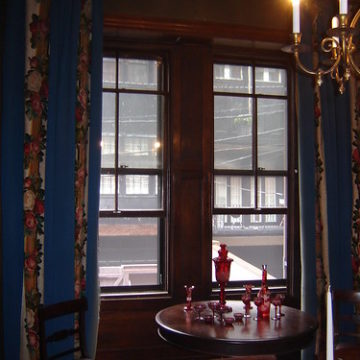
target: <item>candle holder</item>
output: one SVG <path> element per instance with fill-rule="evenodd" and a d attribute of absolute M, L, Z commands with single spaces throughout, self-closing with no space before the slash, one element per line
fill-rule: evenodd
<path fill-rule="evenodd" d="M 220 244 L 220 249 L 218 252 L 219 256 L 213 259 L 215 267 L 215 271 L 216 279 L 219 284 L 220 288 L 220 296 L 219 303 L 224 306 L 226 302 L 225 299 L 225 286 L 229 280 L 230 274 L 230 269 L 231 263 L 233 259 L 227 257 L 228 251 L 226 248 L 226 244 Z"/>
<path fill-rule="evenodd" d="M 324 53 L 330 55 L 325 68 L 319 67 L 312 69 L 305 66 L 300 60 L 299 54 L 304 51 L 304 47 L 301 43 L 300 20 L 300 0 L 293 0 L 293 23 L 292 44 L 283 48 L 283 51 L 293 53 L 298 68 L 304 73 L 315 77 L 317 84 L 321 85 L 323 76 L 329 74 L 331 78 L 336 80 L 340 94 L 343 94 L 345 90 L 345 84 L 350 78 L 352 73 L 360 77 L 360 68 L 355 62 L 354 56 L 356 49 L 356 45 L 352 38 L 356 35 L 355 28 L 360 17 L 360 8 L 350 22 L 347 12 L 348 10 L 347 0 L 340 0 L 339 5 L 339 13 L 337 18 L 332 20 L 332 27 L 327 31 L 326 36 L 320 41 L 320 50 Z"/>

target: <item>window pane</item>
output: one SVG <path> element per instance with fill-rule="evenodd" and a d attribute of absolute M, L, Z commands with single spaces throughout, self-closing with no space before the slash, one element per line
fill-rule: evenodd
<path fill-rule="evenodd" d="M 162 96 L 141 94 L 120 94 L 119 99 L 119 166 L 133 168 L 162 168 L 162 142 L 163 138 L 162 131 L 163 105 L 163 101 Z"/>
<path fill-rule="evenodd" d="M 248 93 L 246 94 L 252 93 L 252 68 L 249 66 L 232 65 L 224 64 L 214 64 L 214 68 L 213 87 L 214 91 L 219 92 Z"/>
<path fill-rule="evenodd" d="M 159 181 L 159 176 L 145 175 L 123 175 L 119 177 L 119 190 L 118 205 L 120 210 L 145 210 L 154 209 L 158 210 L 162 208 L 162 200 L 161 181 Z"/>
<path fill-rule="evenodd" d="M 215 184 L 214 189 L 214 208 L 246 208 L 253 207 L 254 205 L 255 194 L 254 193 L 253 178 L 246 176 L 215 176 L 214 181 Z"/>
<path fill-rule="evenodd" d="M 116 86 L 116 63 L 115 58 L 103 58 L 103 87 L 106 88 L 115 88 Z"/>
<path fill-rule="evenodd" d="M 252 124 L 253 120 L 252 115 L 252 98 L 245 98 L 226 96 L 215 96 L 214 103 L 214 168 L 219 169 L 240 169 L 244 170 L 252 168 Z"/>
<path fill-rule="evenodd" d="M 268 279 L 279 279 L 286 278 L 286 248 L 285 244 L 286 234 L 286 215 L 275 215 L 276 219 L 274 223 L 269 224 L 265 222 L 260 223 L 254 222 L 251 215 L 213 215 L 213 227 L 212 258 L 218 256 L 219 243 L 226 243 L 229 251 L 228 256 L 233 259 L 231 266 L 230 277 L 230 281 L 251 280 L 261 280 L 261 264 L 268 264 Z M 212 265 L 212 281 L 216 281 L 214 271 L 214 265 Z M 261 220 L 263 221 L 266 215 L 262 215 Z"/>
<path fill-rule="evenodd" d="M 102 124 L 101 161 L 101 165 L 104 169 L 104 167 L 114 167 L 115 163 L 115 94 L 111 93 L 103 93 L 102 119 Z"/>
<path fill-rule="evenodd" d="M 258 167 L 268 170 L 287 170 L 287 100 L 269 99 L 258 99 Z"/>
<path fill-rule="evenodd" d="M 101 286 L 118 286 L 141 285 L 159 285 L 159 235 L 160 237 L 159 224 L 160 220 L 156 218 L 99 218 L 99 274 Z"/>
<path fill-rule="evenodd" d="M 131 89 L 154 90 L 161 90 L 162 78 L 162 71 L 163 67 L 161 62 L 157 60 L 131 59 L 119 59 L 119 89 Z"/>
<path fill-rule="evenodd" d="M 255 67 L 255 91 L 257 94 L 278 95 L 287 96 L 287 78 L 286 71 L 283 69 L 270 68 L 260 67 Z"/>
<path fill-rule="evenodd" d="M 100 180 L 100 210 L 115 210 L 115 177 L 112 175 L 101 175 Z"/>
<path fill-rule="evenodd" d="M 287 206 L 287 199 L 286 188 L 287 184 L 285 177 L 275 176 L 271 176 L 263 177 L 263 176 L 258 178 L 258 206 L 261 208 L 283 208 Z"/>

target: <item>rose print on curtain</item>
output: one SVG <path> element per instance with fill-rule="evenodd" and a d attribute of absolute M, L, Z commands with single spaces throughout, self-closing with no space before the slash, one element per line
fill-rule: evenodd
<path fill-rule="evenodd" d="M 314 138 L 315 154 L 315 245 L 316 267 L 316 284 L 317 306 L 317 315 L 319 326 L 317 333 L 315 348 L 315 353 L 320 354 L 324 348 L 326 319 L 325 306 L 325 289 L 326 283 L 329 283 L 328 248 L 327 206 L 325 155 L 323 133 L 321 104 L 320 97 L 320 88 L 317 82 L 314 82 L 314 112 L 315 140 Z M 312 36 L 313 48 L 318 49 L 318 17 L 313 21 Z M 319 64 L 319 59 L 317 51 L 313 51 L 313 64 L 316 69 Z"/>
<path fill-rule="evenodd" d="M 90 77 L 89 69 L 90 61 L 91 8 L 91 1 L 83 1 L 81 11 L 78 53 L 77 82 L 77 98 L 75 112 L 75 134 L 76 148 L 75 171 L 75 297 L 78 298 L 84 296 L 85 284 L 86 249 L 87 221 L 86 211 L 87 207 L 87 180 L 88 137 L 89 115 L 89 99 Z"/>
<path fill-rule="evenodd" d="M 24 323 L 26 334 L 25 345 L 30 359 L 39 359 L 38 319 L 37 314 L 39 304 L 44 301 L 44 262 L 46 262 L 44 249 L 50 241 L 43 236 L 46 225 L 46 209 L 43 203 L 47 193 L 45 168 L 46 162 L 48 108 L 49 94 L 48 85 L 50 57 L 48 50 L 50 46 L 51 22 L 50 1 L 46 0 L 39 1 L 29 0 L 27 6 L 28 30 L 26 55 L 25 96 L 24 179 L 24 244 L 25 258 L 24 262 L 25 316 Z M 90 73 L 91 21 L 91 1 L 81 1 L 80 23 L 77 54 L 76 87 L 75 111 L 73 121 L 75 135 L 74 184 L 74 197 L 73 212 L 75 225 L 73 242 L 74 252 L 74 274 L 73 279 L 74 299 L 85 295 L 86 242 L 87 238 L 87 177 L 89 110 L 90 84 Z"/>
<path fill-rule="evenodd" d="M 356 80 L 355 88 L 356 86 L 355 93 L 354 114 L 352 120 L 352 161 L 353 183 L 353 202 L 352 225 L 351 257 L 353 277 L 353 288 L 356 290 L 360 290 L 360 82 Z M 358 309 L 359 313 L 360 309 Z"/>
<path fill-rule="evenodd" d="M 44 167 L 46 143 L 46 129 L 48 98 L 48 69 L 49 57 L 48 53 L 49 41 L 49 13 L 50 1 L 43 1 L 39 3 L 35 2 L 28 3 L 29 35 L 29 45 L 26 53 L 27 59 L 25 81 L 25 126 L 24 149 L 24 272 L 25 305 L 26 309 L 25 324 L 27 343 L 31 359 L 39 359 L 39 348 L 37 312 L 41 299 L 42 287 L 42 251 L 44 239 L 44 208 L 45 180 Z"/>

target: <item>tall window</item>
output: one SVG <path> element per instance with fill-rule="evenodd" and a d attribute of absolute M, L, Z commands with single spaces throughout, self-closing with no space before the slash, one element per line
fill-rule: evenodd
<path fill-rule="evenodd" d="M 230 280 L 234 285 L 238 282 L 261 280 L 261 264 L 268 264 L 269 278 L 278 280 L 277 284 L 285 284 L 287 273 L 287 253 L 289 237 L 288 226 L 289 221 L 288 186 L 289 171 L 288 166 L 288 90 L 287 73 L 285 69 L 248 65 L 215 63 L 213 69 L 214 121 L 214 173 L 213 232 L 212 244 L 213 256 L 216 256 L 220 243 L 226 243 L 233 261 L 231 271 Z"/>
<path fill-rule="evenodd" d="M 103 289 L 111 291 L 125 289 L 163 288 L 165 272 L 164 266 L 165 230 L 167 215 L 165 201 L 166 197 L 165 178 L 165 131 L 168 94 L 166 76 L 166 65 L 163 57 L 142 57 L 129 54 L 114 53 L 103 57 L 103 96 L 102 143 L 100 198 L 99 249 L 100 283 Z"/>

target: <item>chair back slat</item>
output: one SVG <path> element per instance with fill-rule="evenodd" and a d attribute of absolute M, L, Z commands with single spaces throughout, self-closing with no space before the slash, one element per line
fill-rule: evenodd
<path fill-rule="evenodd" d="M 334 290 L 333 295 L 334 302 L 335 306 L 334 321 L 334 330 L 335 344 L 345 341 L 349 341 L 356 342 L 360 344 L 360 317 L 358 313 L 360 309 L 360 292 L 349 290 Z"/>
<path fill-rule="evenodd" d="M 40 348 L 40 360 L 47 360 L 58 359 L 72 353 L 80 352 L 82 357 L 83 358 L 87 357 L 85 335 L 85 313 L 87 310 L 87 302 L 86 298 L 81 298 L 48 305 L 41 305 L 39 308 L 39 326 Z M 57 329 L 48 334 L 46 331 L 46 322 L 54 319 L 71 315 L 72 314 L 78 314 L 78 328 L 68 328 L 68 325 L 64 328 Z M 72 348 L 62 349 L 50 356 L 48 354 L 47 348 L 48 344 L 62 341 L 68 338 L 72 338 L 74 345 Z M 75 338 L 78 340 L 79 346 L 75 346 Z"/>

